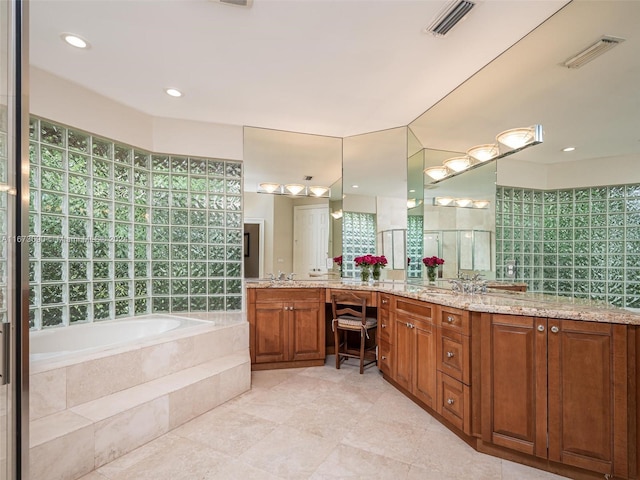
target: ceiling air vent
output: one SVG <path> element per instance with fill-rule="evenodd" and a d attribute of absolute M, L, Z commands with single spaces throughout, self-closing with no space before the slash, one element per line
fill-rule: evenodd
<path fill-rule="evenodd" d="M 443 36 L 447 34 L 459 21 L 463 19 L 468 12 L 475 6 L 475 2 L 464 0 L 457 0 L 445 7 L 445 9 L 430 26 L 429 26 L 424 30 L 427 32 L 433 33 L 434 35 Z"/>
<path fill-rule="evenodd" d="M 569 68 L 579 68 L 606 52 L 625 40 L 625 39 L 609 36 L 602 36 L 599 40 L 587 47 L 564 62 L 563 65 Z"/>
<path fill-rule="evenodd" d="M 251 7 L 253 2 L 253 0 L 212 0 L 218 3 L 219 3 L 227 5 L 245 7 Z"/>

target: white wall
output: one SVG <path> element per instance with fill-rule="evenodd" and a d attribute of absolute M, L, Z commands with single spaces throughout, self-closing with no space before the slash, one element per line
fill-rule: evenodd
<path fill-rule="evenodd" d="M 604 158 L 583 160 L 545 165 L 515 160 L 507 158 L 498 161 L 497 170 L 497 185 L 537 189 L 558 189 L 640 183 L 640 156 L 619 156 Z"/>
<path fill-rule="evenodd" d="M 243 160 L 243 126 L 219 124 L 153 117 L 119 103 L 67 80 L 34 67 L 30 68 L 30 114 L 42 117 L 101 136 L 154 152 L 237 160 Z"/>

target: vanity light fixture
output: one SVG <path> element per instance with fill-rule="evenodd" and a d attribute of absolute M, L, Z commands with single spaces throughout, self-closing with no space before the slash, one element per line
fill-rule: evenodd
<path fill-rule="evenodd" d="M 320 197 L 326 193 L 329 189 L 328 187 L 320 186 L 312 186 L 308 188 L 310 189 L 309 190 L 313 196 Z"/>
<path fill-rule="evenodd" d="M 60 36 L 66 43 L 72 46 L 80 49 L 84 49 L 89 48 L 89 44 L 86 40 L 79 36 L 75 34 L 71 33 L 64 33 Z"/>
<path fill-rule="evenodd" d="M 284 187 L 287 192 L 293 195 L 297 195 L 305 189 L 305 186 L 300 184 L 286 184 Z"/>
<path fill-rule="evenodd" d="M 166 90 L 165 88 L 165 93 L 170 96 L 177 98 L 182 96 L 183 95 L 182 92 L 174 88 L 167 88 Z"/>
<path fill-rule="evenodd" d="M 433 198 L 433 206 L 455 207 L 466 208 L 485 209 L 489 207 L 490 202 L 487 200 L 475 200 L 468 198 L 437 197 Z"/>
<path fill-rule="evenodd" d="M 448 176 L 449 171 L 446 167 L 442 166 L 437 166 L 435 167 L 430 167 L 424 170 L 424 173 L 430 177 L 435 180 L 441 180 Z"/>
<path fill-rule="evenodd" d="M 494 144 L 484 144 L 473 147 L 466 152 L 468 156 L 472 157 L 479 162 L 484 162 L 492 159 L 499 155 L 499 150 L 498 145 Z"/>
<path fill-rule="evenodd" d="M 333 212 L 331 212 L 331 216 L 336 220 L 342 218 L 343 214 L 343 210 L 341 209 Z"/>
<path fill-rule="evenodd" d="M 530 127 L 525 128 L 518 128 L 510 129 L 500 133 L 496 137 L 496 141 L 512 149 L 518 149 L 523 147 L 532 142 L 535 136 L 535 131 Z"/>
<path fill-rule="evenodd" d="M 449 158 L 442 163 L 447 168 L 455 172 L 461 172 L 465 170 L 470 167 L 472 163 L 471 159 L 467 156 L 459 156 L 457 157 Z"/>
<path fill-rule="evenodd" d="M 543 134 L 542 125 L 537 124 L 529 127 L 509 129 L 497 135 L 496 140 L 498 144 L 483 144 L 472 148 L 467 151 L 467 156 L 458 157 L 454 157 L 444 161 L 444 166 L 427 167 L 423 172 L 432 179 L 431 184 L 437 183 L 443 180 L 463 173 L 490 161 L 494 161 L 518 152 L 526 148 L 539 144 L 543 142 Z M 471 158 L 478 160 L 475 164 Z"/>
<path fill-rule="evenodd" d="M 421 205 L 424 202 L 420 199 L 411 198 L 407 200 L 407 208 L 410 209 L 414 208 Z"/>
<path fill-rule="evenodd" d="M 447 206 L 451 204 L 454 200 L 453 198 L 449 197 L 436 197 L 434 200 L 434 205 L 439 206 Z"/>
<path fill-rule="evenodd" d="M 274 183 L 266 182 L 264 183 L 260 183 L 259 185 L 265 192 L 269 193 L 273 193 L 280 188 L 280 184 Z"/>

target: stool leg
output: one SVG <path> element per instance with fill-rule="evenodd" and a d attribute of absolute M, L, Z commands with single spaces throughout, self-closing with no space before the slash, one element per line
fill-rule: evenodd
<path fill-rule="evenodd" d="M 339 330 L 336 325 L 334 329 L 334 335 L 335 353 L 336 365 L 336 369 L 340 369 L 340 339 Z"/>
<path fill-rule="evenodd" d="M 360 374 L 363 374 L 364 368 L 365 345 L 366 341 L 366 337 L 361 332 L 360 351 Z"/>

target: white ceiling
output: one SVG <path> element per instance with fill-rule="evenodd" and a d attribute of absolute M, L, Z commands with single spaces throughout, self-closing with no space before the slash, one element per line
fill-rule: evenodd
<path fill-rule="evenodd" d="M 548 164 L 567 161 L 640 154 L 640 0 L 607 0 L 481 0 L 465 19 L 442 39 L 422 32 L 450 1 L 431 0 L 254 0 L 252 8 L 233 7 L 206 0 L 31 0 L 30 5 L 30 63 L 150 115 L 332 136 L 331 145 L 339 138 L 412 124 L 412 129 L 425 147 L 459 152 L 479 143 L 492 142 L 496 133 L 511 127 L 541 123 L 545 131 L 545 143 L 518 154 L 516 159 Z M 311 164 L 272 154 L 270 162 L 253 163 L 245 150 L 247 182 L 282 181 L 266 175 L 291 173 L 296 182 L 306 173 L 320 177 L 338 167 L 322 168 L 322 161 L 314 160 L 315 173 L 309 171 Z M 626 41 L 582 68 L 571 71 L 560 64 L 604 34 L 623 37 Z M 86 52 L 71 48 L 60 40 L 62 31 L 83 35 L 92 45 Z M 162 90 L 170 86 L 182 89 L 186 95 L 179 99 L 167 97 Z M 569 155 L 560 151 L 569 144 L 578 148 Z"/>
<path fill-rule="evenodd" d="M 479 0 L 470 14 L 445 37 L 438 38 L 423 31 L 450 2 L 439 0 L 254 0 L 252 8 L 233 7 L 208 0 L 31 0 L 30 5 L 30 62 L 35 66 L 72 81 L 119 102 L 154 116 L 260 127 L 342 137 L 406 125 L 565 4 L 567 0 Z M 73 32 L 89 40 L 91 48 L 84 51 L 70 47 L 60 40 L 61 32 Z M 162 90 L 172 86 L 185 92 L 181 99 L 169 98 Z"/>

